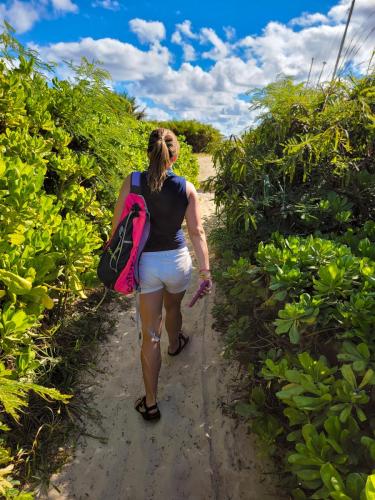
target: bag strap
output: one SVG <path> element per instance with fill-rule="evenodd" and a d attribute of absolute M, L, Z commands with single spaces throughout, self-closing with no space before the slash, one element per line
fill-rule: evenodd
<path fill-rule="evenodd" d="M 137 171 L 131 173 L 131 187 L 130 192 L 138 194 L 141 194 L 141 172 Z"/>

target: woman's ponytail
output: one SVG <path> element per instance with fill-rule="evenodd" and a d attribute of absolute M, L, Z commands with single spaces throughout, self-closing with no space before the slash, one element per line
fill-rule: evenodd
<path fill-rule="evenodd" d="M 148 153 L 150 161 L 147 176 L 148 185 L 151 191 L 160 191 L 167 174 L 166 171 L 171 162 L 172 158 L 177 157 L 179 150 L 179 144 L 176 136 L 170 129 L 158 128 L 153 131 L 150 135 L 148 147 Z"/>

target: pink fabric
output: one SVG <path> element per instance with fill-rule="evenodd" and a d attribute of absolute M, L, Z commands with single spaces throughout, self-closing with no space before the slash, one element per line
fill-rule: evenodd
<path fill-rule="evenodd" d="M 114 287 L 115 290 L 123 294 L 130 294 L 134 292 L 136 287 L 134 272 L 136 261 L 138 254 L 138 249 L 146 219 L 146 206 L 143 197 L 130 192 L 126 198 L 124 207 L 121 216 L 121 221 L 130 212 L 134 203 L 136 203 L 140 206 L 139 217 L 133 218 L 133 245 L 129 259 L 125 267 L 122 271 L 117 280 Z"/>

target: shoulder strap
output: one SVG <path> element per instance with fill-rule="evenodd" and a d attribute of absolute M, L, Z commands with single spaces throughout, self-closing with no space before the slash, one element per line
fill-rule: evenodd
<path fill-rule="evenodd" d="M 130 192 L 138 194 L 141 194 L 141 172 L 137 171 L 131 173 L 131 187 Z"/>

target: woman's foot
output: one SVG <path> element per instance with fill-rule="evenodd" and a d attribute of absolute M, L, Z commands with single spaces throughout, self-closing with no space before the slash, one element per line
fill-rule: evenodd
<path fill-rule="evenodd" d="M 175 356 L 179 354 L 183 349 L 189 341 L 189 336 L 186 335 L 186 336 L 181 332 L 179 332 L 178 337 L 178 347 L 174 351 L 170 351 L 168 348 L 168 351 L 167 351 L 170 356 Z"/>
<path fill-rule="evenodd" d="M 146 401 L 146 396 L 145 396 L 138 398 L 136 402 L 134 408 L 142 415 L 145 420 L 154 420 L 159 419 L 161 415 L 158 407 L 157 403 L 153 405 L 149 406 L 147 406 Z"/>

